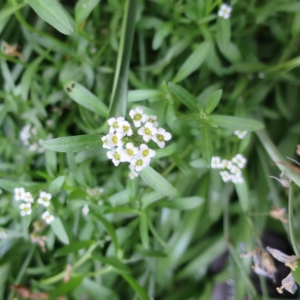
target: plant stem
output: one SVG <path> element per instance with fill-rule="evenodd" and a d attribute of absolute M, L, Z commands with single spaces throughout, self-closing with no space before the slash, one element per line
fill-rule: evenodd
<path fill-rule="evenodd" d="M 292 245 L 292 246 L 296 255 L 300 257 L 300 253 L 298 245 L 297 246 L 295 235 L 293 223 L 293 192 L 294 190 L 293 183 L 291 183 L 289 188 L 289 192 L 288 211 L 289 228 L 289 232 Z"/>

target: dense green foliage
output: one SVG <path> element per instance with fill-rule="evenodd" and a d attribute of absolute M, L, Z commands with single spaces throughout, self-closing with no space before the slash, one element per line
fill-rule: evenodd
<path fill-rule="evenodd" d="M 286 156 L 296 158 L 296 146 L 299 141 L 299 89 L 300 3 L 292 0 L 231 0 L 232 10 L 229 19 L 217 15 L 222 3 L 218 0 L 154 1 L 124 0 L 82 0 L 74 1 L 42 0 L 9 0 L 0 3 L 0 32 L 2 44 L 0 54 L 0 189 L 0 299 L 13 299 L 15 293 L 29 299 L 49 293 L 49 300 L 66 294 L 68 299 L 123 299 L 152 299 L 179 300 L 211 299 L 215 283 L 233 281 L 232 296 L 236 299 L 270 299 L 264 277 L 260 278 L 261 292 L 256 290 L 249 277 L 252 261 L 240 257 L 242 242 L 249 252 L 256 246 L 264 253 L 261 235 L 266 228 L 281 233 L 290 241 L 295 253 L 299 255 L 297 240 L 300 234 L 299 174 L 287 164 Z M 149 166 L 142 170 L 135 179 L 128 178 L 129 166 L 123 163 L 116 167 L 107 157 L 101 138 L 108 133 L 107 118 L 128 117 L 128 111 L 139 106 L 148 115 L 157 116 L 158 124 L 173 135 L 164 148 L 159 148 L 151 141 L 156 153 Z M 247 165 L 239 166 L 240 181 L 223 181 L 227 175 L 212 167 L 212 159 L 218 157 L 229 161 L 238 154 L 247 159 Z M 31 211 L 21 208 L 15 188 L 23 188 L 33 196 Z M 282 170 L 295 187 L 288 194 L 284 187 L 269 176 L 278 176 Z M 269 212 L 274 208 L 288 208 L 289 223 L 271 218 Z M 229 254 L 217 272 L 211 270 L 210 265 L 227 250 Z M 48 224 L 40 221 L 47 210 L 55 219 Z M 41 190 L 51 194 L 53 198 L 41 200 Z M 248 132 L 244 138 L 237 138 L 236 130 Z"/>

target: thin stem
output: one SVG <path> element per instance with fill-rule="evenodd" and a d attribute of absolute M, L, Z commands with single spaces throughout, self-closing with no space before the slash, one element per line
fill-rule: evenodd
<path fill-rule="evenodd" d="M 300 257 L 300 253 L 298 245 L 297 246 L 295 235 L 293 223 L 293 192 L 294 190 L 293 183 L 291 183 L 289 189 L 289 197 L 288 206 L 289 211 L 288 212 L 289 228 L 289 232 L 292 245 L 293 248 L 296 255 Z"/>

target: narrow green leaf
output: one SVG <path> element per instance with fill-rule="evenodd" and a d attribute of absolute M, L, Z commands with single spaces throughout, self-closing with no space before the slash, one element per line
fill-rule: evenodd
<path fill-rule="evenodd" d="M 80 0 L 76 3 L 75 10 L 75 19 L 78 26 L 87 18 L 95 7 L 99 4 L 100 0 Z"/>
<path fill-rule="evenodd" d="M 205 161 L 207 167 L 210 167 L 212 155 L 212 144 L 211 137 L 209 133 L 209 129 L 208 125 L 204 122 L 203 121 L 201 128 L 201 150 L 203 158 Z"/>
<path fill-rule="evenodd" d="M 222 95 L 222 90 L 217 90 L 219 91 L 214 92 L 209 98 L 206 105 L 205 112 L 206 114 L 210 114 L 217 106 L 218 105 Z"/>
<path fill-rule="evenodd" d="M 210 119 L 217 125 L 220 127 L 225 128 L 231 130 L 238 130 L 255 131 L 264 128 L 264 124 L 258 121 L 253 119 L 241 118 L 233 116 L 213 115 L 209 115 Z"/>
<path fill-rule="evenodd" d="M 221 17 L 220 16 L 217 20 L 217 43 L 219 48 L 221 52 L 226 51 L 227 48 L 230 41 L 230 34 L 231 36 L 230 27 L 230 21 L 229 19 L 225 19 Z"/>
<path fill-rule="evenodd" d="M 65 178 L 65 176 L 61 176 L 52 181 L 50 185 L 49 184 L 48 192 L 52 194 L 53 194 L 59 191 L 61 188 L 64 182 Z"/>
<path fill-rule="evenodd" d="M 139 296 L 142 300 L 150 300 L 150 299 L 147 293 L 138 283 L 132 276 L 122 273 L 120 273 L 122 276 L 130 285 Z"/>
<path fill-rule="evenodd" d="M 136 90 L 132 91 L 129 91 L 127 96 L 128 100 L 128 102 L 133 102 L 145 100 L 162 96 L 162 92 L 158 90 Z"/>
<path fill-rule="evenodd" d="M 60 296 L 64 295 L 72 291 L 78 286 L 79 286 L 84 277 L 85 276 L 80 276 L 72 278 L 70 280 L 59 285 L 55 287 L 55 290 L 50 294 L 49 299 L 50 300 L 54 300 L 59 296 Z"/>
<path fill-rule="evenodd" d="M 58 138 L 46 141 L 43 142 L 43 146 L 47 149 L 54 151 L 61 152 L 78 152 L 90 150 L 100 148 L 102 148 L 103 144 L 99 135 L 79 135 L 81 136 L 66 137 Z"/>
<path fill-rule="evenodd" d="M 245 181 L 241 182 L 243 183 L 235 183 L 235 187 L 238 197 L 241 207 L 244 212 L 247 212 L 249 205 L 249 198 L 248 189 Z"/>
<path fill-rule="evenodd" d="M 94 253 L 93 258 L 97 259 L 102 262 L 102 263 L 107 264 L 113 267 L 117 270 L 121 272 L 130 273 L 132 273 L 131 272 L 130 268 L 120 261 L 118 258 L 114 257 L 105 257 L 95 254 Z"/>
<path fill-rule="evenodd" d="M 56 217 L 54 221 L 50 224 L 52 229 L 61 242 L 65 244 L 69 244 L 69 239 L 65 229 L 62 223 L 60 218 L 58 217 Z"/>
<path fill-rule="evenodd" d="M 200 120 L 200 115 L 198 114 L 190 114 L 183 116 L 179 117 L 176 121 L 179 125 L 182 125 L 192 123 Z"/>
<path fill-rule="evenodd" d="M 114 81 L 111 96 L 109 111 L 109 117 L 125 116 L 126 112 L 127 99 L 128 79 L 129 67 L 133 40 L 136 17 L 137 5 L 137 0 L 126 0 L 124 13 L 121 32 L 121 40 L 120 40 L 118 56 L 115 71 Z"/>
<path fill-rule="evenodd" d="M 189 108 L 194 111 L 196 112 L 198 111 L 197 106 L 197 99 L 193 96 L 186 90 L 178 85 L 170 82 L 169 81 L 168 86 L 172 94 L 176 97 L 184 104 Z"/>
<path fill-rule="evenodd" d="M 139 173 L 144 181 L 156 191 L 166 196 L 178 196 L 179 194 L 177 190 L 163 177 L 153 169 L 149 166 L 147 167 L 141 171 Z"/>
<path fill-rule="evenodd" d="M 60 32 L 67 35 L 72 34 L 74 31 L 72 25 L 71 25 L 67 16 L 63 10 L 61 5 L 60 4 L 57 0 L 25 0 L 37 14 L 43 20 L 51 25 L 55 28 Z"/>
<path fill-rule="evenodd" d="M 9 180 L 4 179 L 0 179 L 0 188 L 4 190 L 9 192 L 13 192 L 15 188 L 16 188 L 25 187 L 17 182 Z"/>
<path fill-rule="evenodd" d="M 198 69 L 205 60 L 207 57 L 209 53 L 211 45 L 211 41 L 205 41 L 199 45 L 187 59 L 181 67 L 178 72 L 175 76 L 172 82 L 176 83 L 184 79 L 190 75 L 192 73 Z"/>
<path fill-rule="evenodd" d="M 140 235 L 143 247 L 146 249 L 150 248 L 149 247 L 149 238 L 147 222 L 147 215 L 146 210 L 143 210 L 140 217 L 140 225 L 139 229 L 140 231 Z"/>
<path fill-rule="evenodd" d="M 178 199 L 171 200 L 159 201 L 159 205 L 164 207 L 173 208 L 171 209 L 189 210 L 193 209 L 199 206 L 204 203 L 205 200 L 201 197 L 195 196 L 191 196 L 193 197 L 176 198 Z"/>
<path fill-rule="evenodd" d="M 74 81 L 70 80 L 69 80 L 65 82 L 64 82 L 63 86 L 66 92 L 70 97 L 73 100 L 80 105 L 91 111 L 96 113 L 106 118 L 108 115 L 108 109 L 104 103 L 97 97 L 82 85 Z"/>
<path fill-rule="evenodd" d="M 83 240 L 81 241 L 73 242 L 68 245 L 61 248 L 57 251 L 55 252 L 54 257 L 58 257 L 62 256 L 67 255 L 70 253 L 74 253 L 83 248 L 91 247 L 90 246 L 96 242 L 89 240 Z"/>

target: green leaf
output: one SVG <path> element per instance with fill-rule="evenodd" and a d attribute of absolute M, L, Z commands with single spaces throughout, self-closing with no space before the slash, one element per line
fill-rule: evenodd
<path fill-rule="evenodd" d="M 149 247 L 149 236 L 147 222 L 147 218 L 148 218 L 146 210 L 143 210 L 140 217 L 140 224 L 139 228 L 141 240 L 142 244 L 145 249 L 148 249 Z"/>
<path fill-rule="evenodd" d="M 54 257 L 58 257 L 62 256 L 67 255 L 70 253 L 72 253 L 76 252 L 81 249 L 89 247 L 96 242 L 89 240 L 83 240 L 81 241 L 73 242 L 68 245 L 61 248 L 57 251 L 55 252 Z"/>
<path fill-rule="evenodd" d="M 78 26 L 87 18 L 95 7 L 99 4 L 100 0 L 80 0 L 76 3 L 75 10 L 75 19 Z"/>
<path fill-rule="evenodd" d="M 16 188 L 25 187 L 17 182 L 9 180 L 4 179 L 0 179 L 0 188 L 6 191 L 10 192 L 14 192 L 14 189 Z"/>
<path fill-rule="evenodd" d="M 245 181 L 241 182 L 243 183 L 234 183 L 235 187 L 238 197 L 241 207 L 244 212 L 247 212 L 249 205 L 249 198 L 248 189 Z"/>
<path fill-rule="evenodd" d="M 81 136 L 66 137 L 58 138 L 46 141 L 42 143 L 45 148 L 53 151 L 62 152 L 78 152 L 85 151 L 93 149 L 101 148 L 103 147 L 103 143 L 99 135 L 79 135 Z"/>
<path fill-rule="evenodd" d="M 52 181 L 50 185 L 49 184 L 48 192 L 51 194 L 53 194 L 59 191 L 63 184 L 65 179 L 65 176 L 61 176 Z"/>
<path fill-rule="evenodd" d="M 196 112 L 198 111 L 197 106 L 197 99 L 193 96 L 186 90 L 178 85 L 170 82 L 169 81 L 168 86 L 171 92 L 175 96 L 184 104 L 189 108 L 194 111 Z"/>
<path fill-rule="evenodd" d="M 37 14 L 43 20 L 51 25 L 55 28 L 60 32 L 67 35 L 72 34 L 74 31 L 72 25 L 71 25 L 67 16 L 63 10 L 61 5 L 60 4 L 57 0 L 25 0 Z"/>
<path fill-rule="evenodd" d="M 295 271 L 291 270 L 294 280 L 296 281 L 299 286 L 300 282 L 300 267 L 298 267 L 297 267 Z M 299 266 L 299 264 L 297 265 Z"/>
<path fill-rule="evenodd" d="M 230 33 L 231 35 L 230 28 L 230 21 L 229 19 L 225 19 L 221 17 L 220 16 L 217 20 L 217 43 L 219 48 L 221 52 L 226 51 L 227 48 L 230 41 Z"/>
<path fill-rule="evenodd" d="M 142 300 L 150 300 L 150 299 L 147 293 L 138 283 L 132 276 L 122 273 L 120 273 L 122 276 L 130 285 L 139 296 Z"/>
<path fill-rule="evenodd" d="M 156 191 L 166 196 L 178 196 L 179 192 L 163 177 L 153 169 L 149 166 L 140 171 L 139 173 L 143 180 Z"/>
<path fill-rule="evenodd" d="M 93 258 L 95 258 L 102 262 L 102 263 L 110 265 L 120 272 L 131 273 L 131 272 L 130 268 L 120 261 L 118 258 L 114 257 L 105 257 L 95 254 L 94 253 Z"/>
<path fill-rule="evenodd" d="M 218 90 L 211 95 L 208 100 L 205 108 L 205 112 L 206 114 L 210 114 L 217 106 L 218 105 L 222 95 L 222 90 Z"/>
<path fill-rule="evenodd" d="M 66 92 L 70 97 L 73 100 L 80 105 L 93 112 L 102 116 L 106 118 L 108 115 L 108 109 L 104 103 L 97 97 L 82 85 L 74 81 L 70 80 L 67 80 L 69 81 L 64 82 L 63 86 Z"/>
<path fill-rule="evenodd" d="M 65 229 L 62 223 L 60 218 L 58 217 L 56 217 L 54 221 L 50 224 L 52 229 L 61 242 L 65 244 L 69 244 L 69 239 Z"/>
<path fill-rule="evenodd" d="M 190 210 L 195 208 L 199 206 L 205 202 L 204 198 L 196 196 L 193 196 L 191 197 L 177 198 L 177 199 L 166 201 L 168 200 L 163 201 L 159 201 L 159 205 L 165 207 L 171 208 L 171 209 Z"/>
<path fill-rule="evenodd" d="M 85 276 L 79 276 L 77 277 L 72 278 L 67 282 L 65 282 L 55 287 L 55 290 L 50 294 L 49 299 L 50 300 L 54 300 L 59 296 L 64 295 L 72 291 L 78 286 L 79 286 L 84 277 Z"/>
<path fill-rule="evenodd" d="M 258 121 L 253 119 L 241 118 L 233 116 L 213 115 L 209 115 L 210 119 L 217 125 L 220 127 L 225 128 L 231 130 L 238 130 L 255 131 L 264 128 L 264 124 Z"/>
<path fill-rule="evenodd" d="M 124 12 L 121 32 L 121 36 L 117 61 L 115 71 L 113 86 L 111 96 L 109 111 L 109 116 L 112 117 L 125 116 L 126 110 L 127 100 L 128 78 L 130 60 L 133 40 L 136 17 L 137 5 L 137 0 L 126 0 Z"/>
<path fill-rule="evenodd" d="M 201 150 L 203 158 L 205 161 L 207 167 L 210 167 L 212 155 L 212 144 L 211 137 L 209 133 L 209 129 L 207 124 L 204 122 L 203 121 L 201 128 Z"/>
<path fill-rule="evenodd" d="M 176 83 L 184 79 L 190 75 L 192 73 L 198 69 L 205 60 L 207 57 L 209 53 L 211 45 L 211 41 L 205 41 L 199 45 L 187 59 L 184 63 L 180 68 L 178 72 L 175 76 L 172 82 Z"/>
<path fill-rule="evenodd" d="M 162 96 L 162 92 L 158 90 L 135 90 L 133 91 L 129 91 L 128 94 L 128 102 L 133 102 L 145 100 Z"/>

